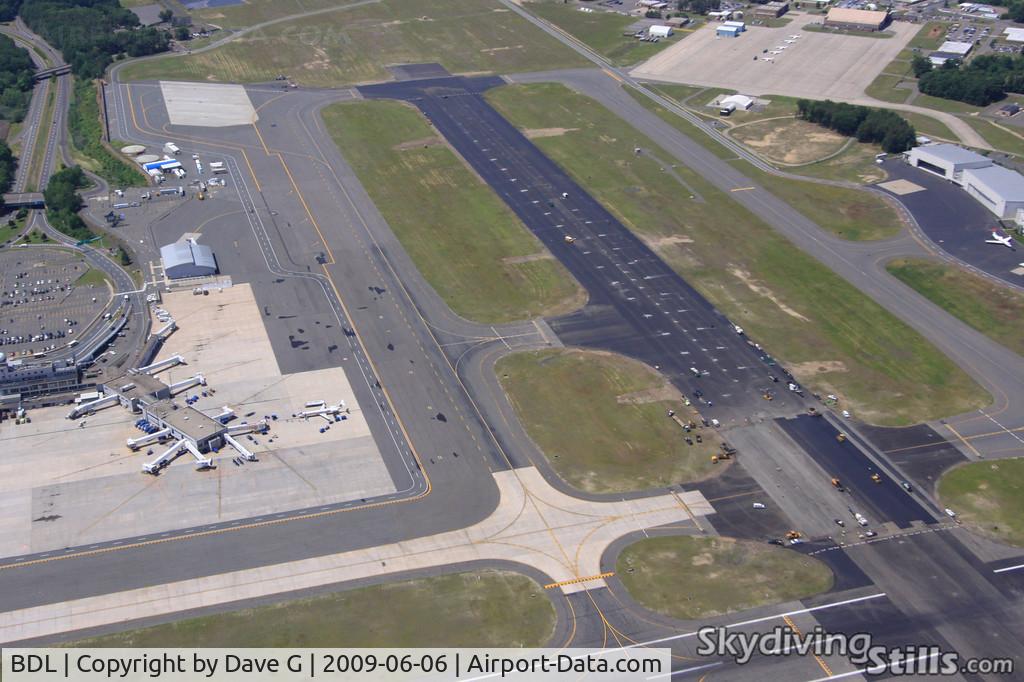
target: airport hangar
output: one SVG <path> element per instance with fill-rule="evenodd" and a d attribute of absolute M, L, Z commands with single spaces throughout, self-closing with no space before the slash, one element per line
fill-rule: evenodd
<path fill-rule="evenodd" d="M 886 11 L 877 11 L 846 8 L 832 8 L 828 12 L 824 23 L 825 27 L 843 30 L 866 31 L 882 31 L 891 21 L 891 15 Z"/>
<path fill-rule="evenodd" d="M 940 176 L 962 187 L 970 195 L 1000 219 L 1013 220 L 1019 224 L 1024 224 L 1024 177 L 1016 172 L 998 165 L 988 158 L 975 152 L 950 144 L 943 143 L 915 147 L 906 155 L 909 164 Z"/>
<path fill-rule="evenodd" d="M 173 279 L 211 276 L 216 274 L 218 269 L 215 257 L 212 250 L 209 246 L 199 244 L 194 238 L 185 238 L 173 243 L 161 247 L 160 252 L 165 274 L 168 278 Z"/>

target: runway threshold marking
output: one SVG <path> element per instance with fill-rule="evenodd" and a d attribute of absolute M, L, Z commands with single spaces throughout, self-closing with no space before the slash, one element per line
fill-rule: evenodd
<path fill-rule="evenodd" d="M 834 674 L 830 668 L 818 654 L 814 653 L 812 655 L 823 671 L 831 678 Z M 799 636 L 802 636 L 802 632 L 789 615 L 783 617 L 784 621 L 791 630 Z"/>
<path fill-rule="evenodd" d="M 615 572 L 611 571 L 595 575 L 580 577 L 552 583 L 544 585 L 544 589 L 552 589 L 564 586 L 599 580 L 614 576 Z"/>

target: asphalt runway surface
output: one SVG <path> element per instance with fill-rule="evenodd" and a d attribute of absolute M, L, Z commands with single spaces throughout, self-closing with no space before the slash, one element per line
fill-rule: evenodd
<path fill-rule="evenodd" d="M 1024 276 L 1013 274 L 1012 270 L 1020 268 L 1024 258 L 1024 248 L 1017 244 L 1014 250 L 998 245 L 985 243 L 994 229 L 1004 233 L 997 218 L 964 190 L 947 180 L 898 160 L 886 160 L 883 166 L 891 180 L 904 179 L 925 188 L 924 190 L 901 195 L 888 192 L 907 208 L 926 235 L 943 250 L 958 259 L 1011 284 L 1024 287 Z"/>
<path fill-rule="evenodd" d="M 590 303 L 579 312 L 547 321 L 565 344 L 619 352 L 657 368 L 687 396 L 701 390 L 705 401 L 698 406 L 704 416 L 741 420 L 753 409 L 766 409 L 760 392 L 772 383 L 767 375 L 783 372 L 766 364 L 766 359 L 729 321 L 639 239 L 483 99 L 483 92 L 505 82 L 491 77 L 429 79 L 360 87 L 364 97 L 410 101 L 419 108 L 458 152 L 587 290 Z M 784 412 L 785 400 L 772 407 L 772 411 Z"/>
<path fill-rule="evenodd" d="M 930 492 L 934 491 L 940 477 L 945 471 L 968 460 L 962 452 L 930 426 L 922 424 L 903 428 L 892 428 L 861 426 L 860 431 L 867 435 L 886 457 L 904 473 L 913 486 Z"/>
<path fill-rule="evenodd" d="M 914 521 L 932 523 L 936 518 L 899 486 L 900 480 L 894 480 L 888 472 L 879 469 L 850 438 L 841 443 L 837 438 L 840 432 L 828 421 L 819 417 L 802 416 L 798 418 L 778 421 L 783 429 L 832 476 L 837 477 L 845 488 L 853 494 L 855 510 L 861 512 L 872 523 L 892 522 L 901 528 L 908 528 Z M 877 472 L 883 481 L 874 483 L 870 476 Z M 848 518 L 847 523 L 853 524 L 853 520 Z"/>

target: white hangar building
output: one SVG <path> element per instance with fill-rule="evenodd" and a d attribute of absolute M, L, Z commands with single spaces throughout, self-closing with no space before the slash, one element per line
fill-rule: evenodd
<path fill-rule="evenodd" d="M 965 190 L 980 203 L 1001 219 L 1015 219 L 1019 210 L 1024 208 L 1024 177 L 1012 170 L 994 164 L 989 166 L 963 170 L 962 183 Z"/>
<path fill-rule="evenodd" d="M 210 247 L 200 244 L 193 238 L 184 238 L 175 243 L 163 246 L 160 251 L 166 277 L 172 279 L 210 276 L 217 273 L 217 265 L 215 257 Z"/>
<path fill-rule="evenodd" d="M 912 165 L 947 179 L 960 186 L 976 200 L 1001 219 L 1011 219 L 1020 223 L 1024 218 L 1024 175 L 995 164 L 987 157 L 956 145 L 942 143 L 915 147 L 907 153 L 907 161 Z"/>
<path fill-rule="evenodd" d="M 992 161 L 986 157 L 977 153 L 952 144 L 941 143 L 919 146 L 911 149 L 907 157 L 908 163 L 914 166 L 941 176 L 958 184 L 962 184 L 961 175 L 964 170 L 971 168 L 980 168 L 992 165 Z"/>

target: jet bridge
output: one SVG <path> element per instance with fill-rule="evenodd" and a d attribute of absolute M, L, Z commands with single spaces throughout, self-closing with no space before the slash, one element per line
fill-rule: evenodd
<path fill-rule="evenodd" d="M 235 435 L 253 432 L 262 432 L 266 427 L 268 423 L 264 420 L 259 420 L 258 422 L 254 423 L 243 422 L 227 427 L 225 433 L 231 435 Z"/>
<path fill-rule="evenodd" d="M 248 461 L 255 461 L 256 459 L 255 455 L 250 451 L 241 443 L 234 438 L 229 434 L 224 434 L 225 442 L 235 449 L 242 457 Z"/>
<path fill-rule="evenodd" d="M 166 340 L 167 337 L 177 329 L 176 322 L 172 319 L 151 335 L 162 340 Z"/>
<path fill-rule="evenodd" d="M 164 428 L 164 429 L 136 438 L 127 438 L 127 445 L 130 449 L 135 450 L 152 443 L 157 442 L 171 435 L 171 428 Z"/>
<path fill-rule="evenodd" d="M 169 392 L 173 395 L 197 385 L 206 385 L 206 380 L 203 374 L 198 373 L 194 376 L 174 383 L 169 386 Z"/>
<path fill-rule="evenodd" d="M 183 438 L 177 441 L 163 453 L 151 462 L 143 464 L 142 468 L 143 472 L 155 475 L 174 458 L 178 455 L 183 448 L 186 442 Z"/>
<path fill-rule="evenodd" d="M 185 360 L 183 356 L 179 355 L 175 355 L 170 357 L 143 367 L 137 368 L 137 372 L 153 375 L 164 370 L 181 364 L 185 364 Z"/>
<path fill-rule="evenodd" d="M 89 414 L 99 409 L 105 408 L 118 402 L 120 398 L 115 394 L 111 394 L 90 402 L 81 404 L 75 407 L 67 416 L 68 419 L 75 419 L 85 414 Z"/>
<path fill-rule="evenodd" d="M 203 470 L 204 469 L 212 468 L 213 464 L 212 460 L 204 456 L 189 440 L 184 441 L 184 446 L 195 459 L 197 469 Z"/>

